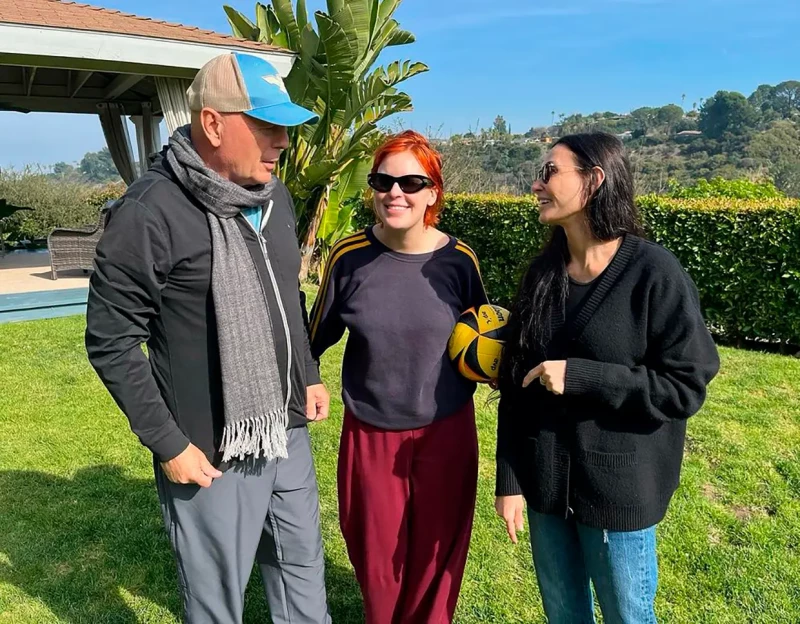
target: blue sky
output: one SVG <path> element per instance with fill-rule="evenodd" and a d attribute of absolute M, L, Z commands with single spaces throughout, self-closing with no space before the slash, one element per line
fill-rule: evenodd
<path fill-rule="evenodd" d="M 686 108 L 721 89 L 750 93 L 760 84 L 800 78 L 800 12 L 796 0 L 404 0 L 395 17 L 418 37 L 416 44 L 392 49 L 384 60 L 409 59 L 426 62 L 432 71 L 407 82 L 405 89 L 414 98 L 415 112 L 402 116 L 402 125 L 443 135 L 489 125 L 501 113 L 516 133 L 551 122 L 551 111 L 565 114 L 603 110 L 623 112 L 645 105 L 679 104 L 684 93 Z M 0 166 L 78 161 L 86 151 L 99 149 L 105 144 L 95 116 L 0 113 Z M 206 0 L 85 0 L 110 8 L 229 33 L 221 2 Z M 231 0 L 230 4 L 252 16 L 256 1 Z M 320 0 L 308 0 L 310 11 L 325 6 Z"/>

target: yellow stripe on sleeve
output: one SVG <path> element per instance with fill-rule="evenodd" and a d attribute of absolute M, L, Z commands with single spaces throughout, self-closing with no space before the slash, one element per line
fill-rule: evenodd
<path fill-rule="evenodd" d="M 469 247 L 463 243 L 459 241 L 456 245 L 456 249 L 466 254 L 473 262 L 480 276 L 480 269 L 478 260 L 477 256 L 473 250 Z"/>

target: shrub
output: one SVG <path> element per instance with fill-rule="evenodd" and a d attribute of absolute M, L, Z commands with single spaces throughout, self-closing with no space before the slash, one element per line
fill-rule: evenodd
<path fill-rule="evenodd" d="M 99 209 L 110 199 L 115 199 L 123 193 L 125 188 L 121 183 L 104 186 L 89 185 L 81 182 L 60 180 L 45 174 L 26 170 L 21 172 L 9 171 L 0 172 L 0 196 L 6 199 L 13 204 L 31 207 L 34 211 L 19 211 L 3 223 L 3 233 L 10 242 L 25 240 L 44 240 L 55 227 L 79 227 L 96 223 Z"/>
<path fill-rule="evenodd" d="M 515 294 L 522 273 L 530 261 L 543 246 L 550 231 L 539 223 L 536 198 L 530 196 L 476 195 L 456 195 L 448 197 L 440 227 L 461 239 L 471 247 L 479 258 L 483 280 L 491 300 L 507 306 Z"/>
<path fill-rule="evenodd" d="M 667 196 L 674 198 L 689 199 L 723 197 L 737 199 L 773 199 L 787 197 L 784 193 L 777 188 L 771 180 L 751 181 L 747 179 L 727 179 L 720 177 L 714 177 L 710 181 L 701 178 L 692 185 L 684 186 L 674 180 L 670 181 Z"/>
<path fill-rule="evenodd" d="M 678 200 L 654 196 L 645 196 L 638 199 L 651 239 L 661 243 L 675 254 L 697 284 L 707 322 L 712 329 L 733 339 L 749 338 L 800 344 L 800 201 L 791 199 L 741 200 L 723 198 Z"/>
<path fill-rule="evenodd" d="M 649 195 L 637 199 L 650 238 L 672 251 L 697 284 L 707 322 L 715 333 L 734 339 L 746 338 L 800 344 L 800 200 L 782 198 L 754 200 L 721 198 L 703 199 L 678 199 Z M 548 236 L 548 230 L 538 222 L 535 198 L 492 195 L 454 196 L 447 197 L 440 228 L 463 240 L 477 252 L 489 298 L 501 305 L 507 305 L 513 297 L 522 272 Z M 362 226 L 374 222 L 371 208 L 365 207 L 358 211 L 357 223 Z"/>

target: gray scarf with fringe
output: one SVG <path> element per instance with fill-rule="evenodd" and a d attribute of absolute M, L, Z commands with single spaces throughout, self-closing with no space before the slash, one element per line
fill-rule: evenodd
<path fill-rule="evenodd" d="M 212 242 L 212 294 L 216 313 L 224 406 L 224 429 L 220 449 L 223 453 L 223 461 L 250 456 L 259 458 L 262 453 L 267 460 L 287 456 L 287 428 L 290 385 L 288 378 L 286 397 L 282 388 L 272 328 L 283 326 L 289 346 L 289 334 L 280 297 L 263 241 L 261 242 L 274 296 L 281 312 L 281 319 L 271 319 L 264 285 L 242 234 L 234 218 L 241 210 L 258 206 L 266 207 L 271 201 L 272 185 L 245 188 L 226 179 L 207 167 L 191 143 L 189 125 L 176 130 L 170 140 L 166 158 L 182 186 L 206 208 Z"/>

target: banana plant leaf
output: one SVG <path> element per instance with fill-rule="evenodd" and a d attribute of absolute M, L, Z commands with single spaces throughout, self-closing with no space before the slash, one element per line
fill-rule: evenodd
<path fill-rule="evenodd" d="M 411 96 L 396 89 L 399 84 L 429 70 L 423 62 L 394 61 L 380 67 L 377 62 L 385 48 L 413 43 L 415 36 L 401 28 L 393 16 L 402 0 L 325 0 L 326 11 L 319 10 L 309 15 L 305 0 L 262 0 L 256 4 L 255 19 L 250 19 L 229 6 L 224 6 L 233 34 L 291 49 L 298 57 L 284 83 L 293 101 L 315 111 L 320 119 L 319 123 L 290 130 L 290 145 L 281 158 L 279 175 L 286 183 L 295 201 L 304 267 L 308 267 L 315 246 L 319 244 L 323 255 L 329 244 L 352 226 L 352 209 L 348 203 L 363 190 L 373 149 L 384 134 L 377 124 L 389 116 L 412 110 Z"/>
<path fill-rule="evenodd" d="M 18 206 L 9 203 L 4 199 L 0 199 L 0 220 L 9 217 L 15 213 L 24 210 L 31 211 L 34 209 L 30 207 Z"/>

